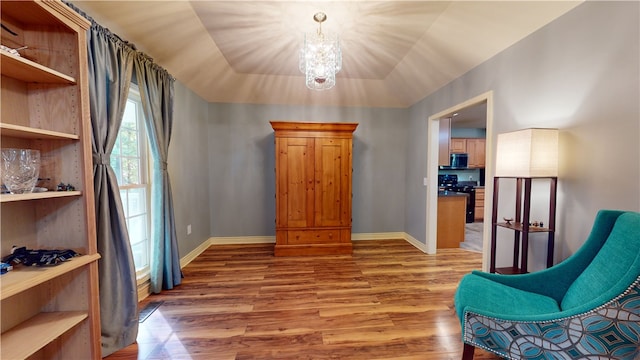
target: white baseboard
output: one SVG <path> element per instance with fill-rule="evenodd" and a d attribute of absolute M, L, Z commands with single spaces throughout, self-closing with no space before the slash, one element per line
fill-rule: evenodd
<path fill-rule="evenodd" d="M 369 241 L 395 239 L 403 239 L 422 251 L 426 253 L 426 244 L 422 243 L 407 233 L 403 232 L 390 232 L 386 233 L 352 233 L 352 241 Z M 275 243 L 275 236 L 246 236 L 242 237 L 212 237 L 207 240 L 204 247 L 205 248 L 211 245 L 234 244 L 256 244 Z M 195 255 L 198 256 L 204 249 Z M 190 262 L 195 256 L 188 261 Z M 181 260 L 181 267 L 183 262 Z"/>
<path fill-rule="evenodd" d="M 211 237 L 189 253 L 180 259 L 180 267 L 183 268 L 203 252 L 211 245 L 253 244 L 264 244 L 275 243 L 275 236 L 243 236 L 239 237 Z M 427 253 L 427 248 L 426 244 L 422 243 L 407 233 L 403 232 L 391 232 L 387 233 L 356 233 L 352 234 L 352 241 L 371 241 L 393 239 L 402 239 L 408 242 L 415 247 L 425 253 Z"/>
<path fill-rule="evenodd" d="M 271 243 L 275 243 L 275 236 L 246 236 L 242 237 L 212 237 L 203 242 L 203 243 L 187 254 L 180 259 L 180 267 L 183 268 L 196 258 L 208 248 L 212 245 L 235 244 L 250 244 Z"/>
<path fill-rule="evenodd" d="M 364 233 L 352 234 L 352 240 L 355 241 L 381 240 L 396 239 L 402 239 L 406 241 L 424 253 L 427 253 L 426 248 L 426 244 L 420 242 L 409 234 L 405 232 L 392 232 L 388 233 Z"/>
<path fill-rule="evenodd" d="M 405 234 L 404 239 L 412 245 L 424 253 L 428 253 L 427 249 L 427 245 L 419 241 L 407 233 L 402 233 Z"/>
<path fill-rule="evenodd" d="M 243 236 L 239 237 L 211 237 L 208 241 L 210 245 L 235 244 L 256 244 L 275 243 L 275 236 Z"/>
<path fill-rule="evenodd" d="M 208 239 L 186 255 L 181 258 L 180 261 L 180 266 L 181 270 L 183 268 L 192 261 L 203 252 L 211 245 L 210 243 L 210 239 Z"/>
<path fill-rule="evenodd" d="M 352 233 L 351 237 L 353 241 L 359 241 L 378 240 L 401 239 L 405 239 L 405 232 L 390 232 L 388 233 Z"/>

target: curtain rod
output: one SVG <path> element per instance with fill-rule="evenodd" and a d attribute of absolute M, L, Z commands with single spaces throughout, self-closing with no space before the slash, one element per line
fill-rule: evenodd
<path fill-rule="evenodd" d="M 165 69 L 154 61 L 152 57 L 143 52 L 139 51 L 134 44 L 122 38 L 118 35 L 112 32 L 107 28 L 101 25 L 90 16 L 80 9 L 75 5 L 66 0 L 62 0 L 63 3 L 90 22 L 93 29 L 108 36 L 115 41 L 120 43 L 123 45 L 128 47 L 135 52 L 137 56 L 141 56 L 147 61 L 149 61 L 157 71 L 164 72 L 173 82 L 176 79 Z"/>

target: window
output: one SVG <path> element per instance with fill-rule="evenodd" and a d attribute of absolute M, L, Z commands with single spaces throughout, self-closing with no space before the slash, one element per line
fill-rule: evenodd
<path fill-rule="evenodd" d="M 139 279 L 148 273 L 149 267 L 150 241 L 150 199 L 149 168 L 148 154 L 150 153 L 144 123 L 144 117 L 141 100 L 137 87 L 132 83 L 122 122 L 114 148 L 111 155 L 111 164 L 116 174 L 121 196 L 137 275 Z"/>

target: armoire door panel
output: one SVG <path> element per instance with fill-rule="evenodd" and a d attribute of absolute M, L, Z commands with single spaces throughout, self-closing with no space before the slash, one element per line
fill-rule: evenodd
<path fill-rule="evenodd" d="M 297 138 L 287 138 L 282 141 L 279 151 L 281 171 L 281 175 L 278 180 L 282 191 L 278 191 L 278 195 L 282 197 L 280 200 L 284 206 L 280 209 L 282 213 L 278 219 L 282 221 L 282 225 L 288 227 L 306 227 L 313 226 L 314 190 L 314 144 L 313 139 Z"/>
<path fill-rule="evenodd" d="M 315 226 L 335 226 L 346 225 L 345 218 L 347 201 L 350 197 L 350 181 L 344 181 L 350 179 L 349 176 L 351 170 L 349 160 L 349 139 L 316 139 L 316 146 L 315 159 L 316 163 L 315 172 Z"/>

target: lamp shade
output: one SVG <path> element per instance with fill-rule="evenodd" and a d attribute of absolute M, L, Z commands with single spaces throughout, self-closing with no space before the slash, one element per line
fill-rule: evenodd
<path fill-rule="evenodd" d="M 499 134 L 497 138 L 496 159 L 496 177 L 557 177 L 558 173 L 558 129 L 547 129 L 534 128 Z"/>

